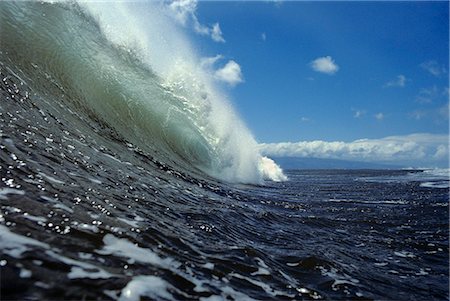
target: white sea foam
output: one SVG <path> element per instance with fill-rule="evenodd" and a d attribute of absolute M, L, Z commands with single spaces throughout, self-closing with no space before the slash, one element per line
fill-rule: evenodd
<path fill-rule="evenodd" d="M 435 169 L 427 169 L 423 171 L 424 174 L 435 177 L 450 179 L 450 169 L 444 168 L 437 168 Z"/>
<path fill-rule="evenodd" d="M 70 279 L 86 278 L 95 279 L 106 279 L 114 276 L 114 275 L 92 264 L 83 262 L 63 256 L 63 255 L 59 254 L 55 251 L 51 250 L 47 250 L 45 253 L 49 256 L 58 260 L 66 264 L 71 266 L 71 270 L 67 276 Z"/>
<path fill-rule="evenodd" d="M 75 227 L 81 230 L 88 230 L 92 232 L 97 233 L 99 232 L 99 230 L 97 226 L 84 223 L 82 223 L 75 226 Z"/>
<path fill-rule="evenodd" d="M 401 252 L 396 251 L 393 253 L 397 256 L 405 258 L 414 258 L 417 256 L 413 254 L 413 253 L 405 251 L 399 251 Z"/>
<path fill-rule="evenodd" d="M 49 248 L 49 245 L 36 240 L 32 238 L 27 237 L 11 232 L 9 228 L 0 224 L 0 248 L 3 253 L 15 258 L 21 258 L 22 254 L 30 249 L 28 246 L 39 247 L 47 249 Z"/>
<path fill-rule="evenodd" d="M 449 188 L 449 182 L 447 181 L 439 181 L 435 182 L 424 182 L 420 184 L 421 187 L 430 188 Z"/>
<path fill-rule="evenodd" d="M 253 276 L 260 275 L 269 275 L 271 274 L 269 270 L 269 268 L 262 259 L 258 258 L 256 258 L 256 259 L 258 263 L 258 270 L 250 274 Z"/>
<path fill-rule="evenodd" d="M 57 179 L 52 176 L 50 176 L 42 172 L 38 173 L 38 175 L 42 177 L 55 184 L 59 184 L 60 185 L 66 183 L 63 181 L 61 181 Z"/>
<path fill-rule="evenodd" d="M 25 213 L 24 212 L 23 217 L 26 219 L 37 222 L 46 222 L 47 220 L 47 218 L 39 216 L 34 216 L 27 213 Z"/>
<path fill-rule="evenodd" d="M 19 275 L 20 278 L 30 278 L 32 276 L 32 272 L 31 271 L 24 268 L 21 268 Z"/>
<path fill-rule="evenodd" d="M 103 255 L 114 255 L 128 258 L 128 263 L 138 262 L 152 264 L 156 266 L 169 268 L 170 266 L 176 265 L 174 261 L 168 258 L 163 259 L 150 249 L 142 248 L 136 245 L 125 239 L 118 238 L 111 234 L 108 234 L 103 237 L 104 247 L 96 252 Z"/>
<path fill-rule="evenodd" d="M 166 281 L 156 276 L 136 276 L 122 289 L 119 301 L 137 301 L 141 300 L 141 296 L 145 296 L 154 299 L 159 299 L 163 298 L 165 299 L 172 300 L 173 299 L 172 294 L 168 292 L 168 288 L 172 286 Z"/>
<path fill-rule="evenodd" d="M 236 300 L 256 300 L 240 292 L 236 291 L 228 285 L 228 279 L 225 277 L 221 279 L 213 280 L 201 280 L 197 278 L 193 271 L 185 266 L 186 271 L 180 270 L 182 264 L 170 258 L 163 258 L 150 249 L 140 247 L 125 239 L 118 238 L 108 233 L 103 239 L 104 245 L 102 249 L 96 251 L 96 253 L 104 255 L 112 255 L 127 258 L 128 263 L 138 262 L 153 265 L 167 269 L 195 284 L 194 291 L 199 292 L 205 292 L 209 291 L 208 286 L 219 287 L 221 292 L 220 295 L 212 295 L 209 297 L 202 297 L 201 300 L 228 300 L 230 297 Z M 129 301 L 140 300 L 141 297 L 147 297 L 151 299 L 163 299 L 172 300 L 174 298 L 171 292 L 175 291 L 189 300 L 189 295 L 179 290 L 160 277 L 148 275 L 140 275 L 132 278 L 130 282 L 120 292 L 110 291 L 106 292 L 115 299 L 122 301 Z M 227 276 L 246 280 L 253 284 L 258 286 L 265 290 L 274 296 L 283 293 L 272 289 L 271 287 L 258 280 L 233 273 Z M 258 260 L 261 269 L 257 275 L 267 275 L 269 269 L 262 260 Z M 210 263 L 206 263 L 204 267 L 210 269 L 214 269 L 214 265 Z M 79 272 L 86 272 L 85 266 L 78 266 L 84 270 Z"/>
<path fill-rule="evenodd" d="M 139 228 L 139 223 L 145 220 L 141 217 L 136 215 L 134 218 L 134 220 L 132 220 L 125 218 L 117 218 L 121 221 L 135 228 Z"/>
<path fill-rule="evenodd" d="M 230 273 L 229 276 L 239 279 L 244 280 L 254 285 L 259 287 L 263 290 L 269 295 L 273 297 L 274 297 L 278 295 L 283 296 L 287 296 L 285 293 L 274 289 L 269 285 L 261 281 L 236 273 Z M 288 297 L 292 298 L 296 296 L 294 295 L 289 295 Z"/>
<path fill-rule="evenodd" d="M 74 212 L 73 209 L 72 209 L 69 207 L 61 203 L 57 203 L 52 206 L 55 208 L 56 208 L 64 210 L 70 213 L 73 213 Z"/>
<path fill-rule="evenodd" d="M 0 200 L 8 200 L 7 195 L 13 194 L 20 195 L 24 195 L 25 193 L 25 191 L 12 188 L 7 188 L 8 187 L 4 188 L 0 188 Z"/>
<path fill-rule="evenodd" d="M 95 279 L 106 279 L 114 276 L 114 275 L 92 264 L 79 261 L 60 254 L 61 251 L 55 248 L 51 248 L 49 244 L 41 242 L 32 238 L 20 235 L 13 232 L 6 226 L 0 225 L 0 249 L 3 253 L 15 258 L 21 259 L 24 252 L 34 250 L 37 248 L 43 249 L 46 255 L 72 267 L 67 276 L 70 279 L 86 278 Z M 32 276 L 32 274 L 29 270 L 22 268 L 19 276 L 22 278 L 28 278 Z M 39 261 L 33 261 L 33 263 L 40 265 L 43 263 Z"/>

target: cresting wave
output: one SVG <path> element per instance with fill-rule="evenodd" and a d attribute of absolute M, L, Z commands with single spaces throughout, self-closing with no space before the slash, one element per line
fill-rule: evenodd
<path fill-rule="evenodd" d="M 163 161 L 171 163 L 191 172 L 199 170 L 219 179 L 232 182 L 261 183 L 264 178 L 278 181 L 286 179 L 281 169 L 271 160 L 260 155 L 255 140 L 206 71 L 202 69 L 200 61 L 185 35 L 169 16 L 163 2 L 114 3 L 65 2 L 51 3 L 21 2 L 3 2 L 0 9 L 1 51 L 32 81 L 31 86 L 50 96 L 45 99 L 73 106 L 79 111 L 101 120 L 128 141 L 158 156 Z M 49 88 L 48 81 L 53 84 Z"/>

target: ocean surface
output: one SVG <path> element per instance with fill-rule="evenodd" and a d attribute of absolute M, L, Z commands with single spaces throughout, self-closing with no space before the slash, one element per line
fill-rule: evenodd
<path fill-rule="evenodd" d="M 0 300 L 323 300 L 449 300 L 449 170 L 288 170 L 283 173 L 273 161 L 258 154 L 256 142 L 222 94 L 195 65 L 189 44 L 164 15 L 164 7 L 151 3 L 76 3 L 0 2 Z M 122 14 L 117 22 L 116 11 Z"/>

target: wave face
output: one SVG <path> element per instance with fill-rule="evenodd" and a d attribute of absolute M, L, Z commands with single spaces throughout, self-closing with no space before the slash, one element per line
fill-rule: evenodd
<path fill-rule="evenodd" d="M 27 82 L 41 93 L 48 95 L 45 99 L 68 107 L 80 114 L 102 122 L 127 141 L 152 154 L 160 160 L 190 173 L 204 172 L 211 176 L 230 182 L 261 183 L 264 177 L 279 181 L 285 178 L 280 169 L 270 165 L 259 155 L 256 142 L 241 120 L 227 102 L 225 97 L 201 68 L 199 62 L 189 42 L 166 13 L 163 4 L 151 2 L 125 3 L 65 3 L 7 2 L 1 4 L 0 19 L 3 55 L 27 77 Z"/>

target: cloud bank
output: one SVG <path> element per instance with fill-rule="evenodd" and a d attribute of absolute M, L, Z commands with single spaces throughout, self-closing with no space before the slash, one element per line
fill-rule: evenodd
<path fill-rule="evenodd" d="M 311 68 L 315 71 L 331 75 L 335 73 L 339 70 L 339 67 L 330 56 L 325 56 L 327 57 L 320 57 L 314 60 L 310 63 Z"/>
<path fill-rule="evenodd" d="M 260 144 L 260 150 L 263 155 L 275 157 L 302 157 L 334 159 L 348 160 L 368 162 L 387 163 L 419 167 L 448 167 L 449 153 L 449 135 L 427 134 L 412 134 L 404 136 L 392 136 L 379 139 L 361 139 L 350 142 L 334 141 L 336 142 L 319 141 L 309 141 Z"/>

